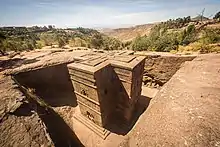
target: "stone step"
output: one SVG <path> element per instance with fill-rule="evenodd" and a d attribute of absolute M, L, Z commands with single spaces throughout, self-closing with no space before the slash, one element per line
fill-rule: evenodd
<path fill-rule="evenodd" d="M 105 140 L 110 133 L 110 131 L 108 131 L 108 130 L 97 125 L 89 120 L 81 114 L 77 114 L 79 115 L 75 116 L 75 119 L 79 121 L 83 124 L 88 128 L 91 130 L 103 139 Z"/>

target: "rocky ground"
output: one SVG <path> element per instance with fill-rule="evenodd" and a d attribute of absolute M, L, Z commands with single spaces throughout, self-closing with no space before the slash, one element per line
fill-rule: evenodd
<path fill-rule="evenodd" d="M 183 56 L 177 55 L 169 59 L 170 55 L 153 55 L 147 58 L 147 67 L 152 67 L 152 69 L 147 69 L 147 73 L 153 77 L 152 79 L 162 81 L 164 85 L 158 89 L 152 89 L 148 87 L 144 87 L 142 91 L 142 96 L 139 101 L 137 112 L 136 123 L 126 135 L 120 135 L 116 133 L 111 133 L 106 140 L 103 140 L 93 132 L 74 118 L 79 112 L 78 106 L 71 106 L 67 105 L 53 106 L 46 109 L 31 102 L 27 98 L 19 89 L 18 85 L 13 81 L 10 75 L 19 72 L 23 72 L 31 70 L 35 70 L 62 63 L 67 63 L 72 62 L 86 53 L 91 51 L 82 50 L 74 51 L 70 50 L 49 50 L 23 53 L 16 55 L 12 58 L 4 57 L 0 58 L 1 62 L 0 83 L 0 129 L 1 133 L 0 146 L 69 146 L 73 145 L 78 146 L 99 147 L 118 146 L 122 147 L 149 146 L 220 146 L 220 124 L 219 126 L 220 117 L 219 113 L 220 109 L 220 54 L 197 55 L 199 57 L 191 56 Z"/>
<path fill-rule="evenodd" d="M 167 53 L 154 53 L 140 52 L 135 53 L 138 55 L 142 55 L 146 56 L 145 67 L 143 81 L 143 85 L 148 87 L 151 88 L 159 88 L 163 86 L 166 82 L 170 80 L 173 75 L 180 69 L 181 65 L 185 63 L 187 61 L 191 61 L 198 55 L 179 55 Z"/>
<path fill-rule="evenodd" d="M 82 142 L 87 146 L 95 146 L 100 147 L 104 146 L 111 147 L 109 146 L 128 147 L 163 146 L 220 146 L 219 126 L 220 116 L 218 112 L 220 111 L 220 103 L 219 99 L 220 95 L 220 89 L 219 85 L 220 79 L 220 54 L 211 54 L 209 55 L 199 55 L 197 58 L 190 62 L 185 63 L 181 68 L 160 90 L 149 90 L 149 88 L 143 88 L 142 98 L 140 102 L 140 106 L 149 103 L 149 99 L 143 95 L 150 95 L 153 97 L 150 101 L 149 107 L 144 111 L 128 134 L 124 136 L 113 133 L 104 141 L 99 138 L 92 132 L 79 123 L 73 123 L 74 130 Z"/>
<path fill-rule="evenodd" d="M 140 118 L 134 128 L 129 135 L 129 139 L 126 146 L 198 146 L 202 146 L 206 147 L 210 146 L 220 146 L 220 113 L 219 115 L 220 107 L 220 59 L 220 55 L 209 54 L 211 55 L 202 55 L 198 57 L 191 62 L 188 62 L 171 78 L 151 101 L 150 105 Z"/>
<path fill-rule="evenodd" d="M 43 68 L 52 65 L 67 63 L 75 60 L 71 57 L 76 57 L 82 55 L 82 52 L 84 53 L 87 51 L 78 51 L 73 52 L 67 51 L 51 50 L 39 51 L 35 51 L 27 52 L 23 52 L 19 54 L 15 54 L 14 57 L 4 56 L 0 58 L 0 66 L 1 64 L 0 73 L 0 124 L 0 146 L 31 146 L 35 147 L 48 146 L 60 146 L 62 143 L 65 147 L 69 144 L 74 145 L 77 140 L 73 132 L 69 131 L 68 133 L 68 127 L 64 121 L 52 109 L 48 110 L 40 106 L 37 102 L 29 101 L 25 94 L 21 92 L 19 85 L 15 82 L 10 74 L 30 70 L 34 70 L 39 68 Z M 67 144 L 63 144 L 64 141 Z M 52 122 L 55 121 L 56 123 Z"/>
<path fill-rule="evenodd" d="M 27 101 L 27 100 L 24 95 L 20 91 L 14 82 L 11 78 L 12 77 L 0 75 L 1 76 L 0 81 L 0 124 L 0 146 L 4 147 L 9 146 L 30 146 L 34 147 L 49 146 L 54 146 L 44 124 L 38 115 Z"/>

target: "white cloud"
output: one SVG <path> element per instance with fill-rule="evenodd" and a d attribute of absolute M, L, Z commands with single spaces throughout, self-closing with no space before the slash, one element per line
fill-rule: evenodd
<path fill-rule="evenodd" d="M 27 6 L 23 13 L 18 11 L 13 14 L 8 12 L 7 15 L 1 18 L 3 24 L 10 25 L 30 25 L 43 24 L 41 25 L 53 24 L 59 27 L 80 27 L 78 26 L 87 27 L 120 27 L 132 25 L 144 24 L 153 22 L 164 21 L 170 18 L 174 18 L 186 16 L 190 15 L 194 16 L 201 12 L 203 8 L 206 8 L 205 15 L 209 16 L 216 13 L 219 9 L 219 6 L 214 3 L 209 3 L 208 0 L 184 0 L 180 1 L 174 0 L 165 0 L 167 1 L 159 0 L 123 0 L 103 1 L 97 2 L 92 3 L 85 0 L 79 2 L 79 0 L 68 0 L 64 1 L 52 0 L 47 0 L 33 1 L 35 7 L 28 11 Z M 8 20 L 8 17 L 11 15 L 13 19 Z"/>
<path fill-rule="evenodd" d="M 152 11 L 148 12 L 126 13 L 118 11 L 117 10 L 117 9 L 105 7 L 85 7 L 81 9 L 81 11 L 76 14 L 69 14 L 65 16 L 59 16 L 64 20 L 63 23 L 59 23 L 58 25 L 67 27 L 68 26 L 73 26 L 94 27 L 118 27 L 130 25 L 144 24 L 153 22 L 164 21 L 169 19 L 173 19 L 178 17 L 182 17 L 190 15 L 191 17 L 195 16 L 202 11 L 203 8 L 206 8 L 206 16 L 210 16 L 212 14 L 216 14 L 214 13 L 218 10 L 218 6 L 214 5 L 205 5 L 201 6 L 197 6 L 189 7 L 177 8 L 174 10 L 169 10 L 165 9 Z"/>

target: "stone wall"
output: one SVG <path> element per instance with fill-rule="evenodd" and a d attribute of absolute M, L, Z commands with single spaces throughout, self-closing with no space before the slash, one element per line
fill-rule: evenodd
<path fill-rule="evenodd" d="M 188 56 L 166 55 L 147 55 L 146 58 L 145 64 L 145 68 L 143 80 L 143 84 L 148 87 L 154 88 L 158 88 L 162 86 L 180 69 L 181 65 L 187 61 L 189 61 L 193 60 L 196 56 Z"/>
<path fill-rule="evenodd" d="M 62 64 L 54 66 L 31 71 L 22 73 L 15 75 L 15 79 L 20 83 L 27 88 L 32 89 L 33 93 L 34 93 L 40 97 L 49 105 L 53 107 L 67 106 L 76 106 L 76 98 L 73 92 L 73 87 L 71 82 L 66 64 Z"/>

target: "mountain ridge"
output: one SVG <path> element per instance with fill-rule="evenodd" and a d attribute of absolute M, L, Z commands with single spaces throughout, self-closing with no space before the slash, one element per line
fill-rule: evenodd
<path fill-rule="evenodd" d="M 152 27 L 158 23 L 150 23 L 148 24 L 136 25 L 136 26 L 120 28 L 112 29 L 108 28 L 100 30 L 99 31 L 104 34 L 114 38 L 118 39 L 123 42 L 131 41 L 138 36 L 142 36 L 147 35 L 149 34 Z"/>

